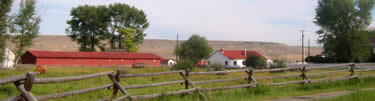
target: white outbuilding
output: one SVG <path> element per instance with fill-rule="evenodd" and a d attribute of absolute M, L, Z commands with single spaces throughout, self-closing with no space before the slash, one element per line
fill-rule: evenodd
<path fill-rule="evenodd" d="M 176 64 L 177 64 L 177 62 L 171 59 L 162 59 L 161 63 L 163 66 L 167 66 L 170 67 Z"/>
<path fill-rule="evenodd" d="M 217 63 L 215 64 L 220 64 L 227 68 L 242 68 L 246 67 L 245 62 L 245 61 L 248 55 L 249 56 L 254 55 L 261 56 L 265 57 L 256 51 L 249 51 L 245 49 L 246 50 L 226 50 L 220 49 L 216 51 L 210 56 L 211 57 L 207 60 L 207 64 L 210 65 Z"/>
<path fill-rule="evenodd" d="M 1 63 L 0 68 L 4 68 L 9 69 L 13 68 L 15 64 L 14 63 L 15 57 L 16 57 L 14 53 L 8 48 L 5 48 L 3 57 L 3 61 Z"/>

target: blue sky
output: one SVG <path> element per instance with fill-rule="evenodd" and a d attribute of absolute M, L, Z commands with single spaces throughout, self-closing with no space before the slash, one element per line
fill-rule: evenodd
<path fill-rule="evenodd" d="M 146 39 L 166 39 L 175 40 L 177 32 L 179 33 L 182 39 L 186 39 L 193 34 L 199 34 L 206 37 L 209 40 L 251 41 L 275 42 L 279 42 L 291 45 L 301 45 L 301 34 L 300 30 L 306 30 L 306 38 L 310 38 L 312 41 L 312 45 L 318 45 L 315 40 L 319 37 L 314 33 L 319 27 L 312 23 L 315 16 L 315 10 L 318 0 L 37 0 L 38 2 L 37 6 L 42 18 L 42 22 L 40 25 L 40 34 L 45 35 L 66 35 L 65 30 L 68 26 L 65 22 L 70 19 L 70 12 L 71 8 L 86 4 L 91 5 L 105 5 L 117 2 L 127 3 L 140 9 L 144 10 L 150 23 L 150 27 L 146 31 L 147 34 Z M 14 4 L 17 5 L 18 1 Z"/>

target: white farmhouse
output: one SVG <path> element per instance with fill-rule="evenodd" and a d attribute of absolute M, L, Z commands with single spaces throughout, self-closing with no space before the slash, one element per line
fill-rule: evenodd
<path fill-rule="evenodd" d="M 6 48 L 4 52 L 4 57 L 2 62 L 1 63 L 0 68 L 7 68 L 8 69 L 13 68 L 14 64 L 15 57 L 16 57 L 14 53 L 8 48 Z"/>
<path fill-rule="evenodd" d="M 209 65 L 211 65 L 215 63 L 220 64 L 228 68 L 242 68 L 246 67 L 245 62 L 247 56 L 254 55 L 262 56 L 261 54 L 255 51 L 247 51 L 246 49 L 244 50 L 226 50 L 220 49 L 216 51 L 215 51 L 208 60 L 207 63 Z"/>

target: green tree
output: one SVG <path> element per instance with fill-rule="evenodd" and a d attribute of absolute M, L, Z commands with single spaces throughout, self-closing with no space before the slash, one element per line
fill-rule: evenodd
<path fill-rule="evenodd" d="M 181 60 L 181 61 L 174 65 L 173 64 L 172 70 L 184 70 L 193 71 L 193 70 L 195 66 L 193 62 L 189 60 Z"/>
<path fill-rule="evenodd" d="M 124 28 L 119 28 L 118 33 L 123 36 L 123 39 L 121 41 L 124 49 L 125 49 L 129 52 L 137 52 L 138 50 L 137 43 L 136 45 L 135 39 L 136 41 L 135 36 L 136 30 L 131 28 L 128 29 Z"/>
<path fill-rule="evenodd" d="M 180 47 L 176 47 L 175 52 L 180 58 L 180 59 L 185 60 L 189 60 L 196 64 L 201 60 L 209 57 L 213 49 L 208 45 L 208 42 L 205 37 L 204 37 L 197 35 L 192 35 L 188 40 L 181 43 L 182 44 L 178 46 Z"/>
<path fill-rule="evenodd" d="M 122 45 L 124 37 L 122 34 L 118 33 L 119 28 L 123 28 L 127 29 L 132 28 L 130 29 L 135 29 L 133 42 L 137 45 L 143 42 L 144 38 L 146 35 L 143 31 L 148 28 L 149 24 L 147 20 L 146 15 L 143 11 L 138 9 L 134 7 L 132 7 L 126 4 L 118 3 L 113 4 L 109 5 L 110 14 L 110 18 L 111 22 L 109 27 L 110 33 L 108 36 L 111 50 L 112 49 L 122 49 L 127 46 Z"/>
<path fill-rule="evenodd" d="M 20 7 L 18 13 L 11 17 L 10 32 L 14 33 L 13 37 L 12 42 L 16 44 L 15 51 L 16 58 L 15 60 L 16 65 L 20 59 L 20 58 L 25 52 L 32 44 L 33 39 L 39 34 L 39 24 L 41 21 L 40 17 L 36 12 L 35 8 L 36 0 L 21 0 L 19 7 Z"/>
<path fill-rule="evenodd" d="M 8 22 L 7 22 L 9 18 L 8 14 L 11 8 L 12 2 L 13 4 L 12 0 L 1 0 L 0 3 L 0 61 L 4 60 L 3 59 L 4 53 L 4 49 L 6 46 L 6 42 L 8 38 L 8 33 L 7 35 L 8 29 L 7 29 L 8 27 Z"/>
<path fill-rule="evenodd" d="M 367 31 L 365 31 L 370 24 L 371 20 L 371 12 L 374 6 L 375 0 L 319 0 L 319 5 L 316 10 L 316 19 L 315 23 L 322 28 L 317 32 L 320 37 L 318 42 L 324 45 L 324 55 L 328 57 L 333 59 L 338 62 L 345 62 L 366 61 L 370 55 L 370 46 L 369 41 L 367 35 Z"/>
<path fill-rule="evenodd" d="M 262 69 L 266 68 L 267 64 L 266 59 L 262 56 L 255 55 L 251 55 L 247 57 L 245 61 L 245 65 L 248 67 L 251 67 L 257 69 Z"/>
<path fill-rule="evenodd" d="M 71 20 L 67 21 L 67 23 L 69 26 L 66 30 L 67 33 L 69 33 L 69 37 L 74 41 L 77 41 L 78 44 L 80 44 L 80 51 L 96 51 L 96 48 L 104 49 L 102 48 L 105 47 L 100 41 L 105 39 L 105 35 L 109 33 L 107 28 L 110 23 L 110 20 L 109 11 L 106 6 L 93 6 L 85 5 L 83 6 L 79 6 L 71 10 L 71 14 L 70 15 L 72 16 Z"/>

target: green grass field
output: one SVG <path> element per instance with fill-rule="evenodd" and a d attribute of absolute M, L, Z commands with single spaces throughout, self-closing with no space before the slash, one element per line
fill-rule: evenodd
<path fill-rule="evenodd" d="M 328 99 L 324 99 L 316 100 L 314 101 L 373 101 L 375 98 L 375 90 L 371 90 L 367 91 L 367 90 L 365 91 L 357 91 L 348 95 L 341 96 Z"/>
<path fill-rule="evenodd" d="M 303 85 L 297 84 L 293 85 L 272 87 L 259 86 L 255 88 L 245 89 L 239 89 L 222 91 L 208 92 L 204 94 L 212 101 L 223 101 L 234 100 L 238 101 L 261 100 L 273 99 L 291 96 L 305 95 L 338 90 L 353 90 L 361 88 L 375 87 L 375 79 L 371 78 L 366 79 L 341 81 L 325 83 L 316 83 L 312 85 Z M 36 84 L 33 86 L 32 93 L 36 96 L 77 90 L 86 88 L 95 87 L 111 83 L 107 76 L 78 81 L 49 84 Z M 118 68 L 82 68 L 65 67 L 61 68 L 55 67 L 50 67 L 46 74 L 37 75 L 38 78 L 74 76 L 109 71 L 114 71 Z M 178 80 L 182 80 L 182 77 L 177 74 L 171 74 L 167 75 L 148 77 L 124 78 L 121 79 L 121 85 L 127 85 L 146 84 L 162 82 Z M 50 100 L 53 101 L 89 101 L 111 96 L 112 90 L 105 89 L 99 91 Z M 171 91 L 175 91 L 184 89 L 183 85 L 177 84 L 173 85 L 136 89 L 127 89 L 127 91 L 133 95 L 139 95 L 157 93 Z M 235 77 L 246 76 L 245 72 L 239 72 L 235 73 L 230 73 L 226 75 L 191 75 L 190 79 L 194 81 L 231 78 Z M 0 85 L 0 100 L 13 96 L 20 95 L 19 91 L 15 88 L 13 84 L 9 84 L 5 85 Z M 16 75 L 22 75 L 35 69 L 33 68 L 19 68 L 15 70 L 0 70 L 0 79 Z M 168 96 L 151 100 L 163 101 L 167 100 L 176 101 L 176 100 L 183 101 L 199 100 L 199 97 L 196 93 L 191 95 L 183 96 Z M 125 70 L 131 73 L 143 73 L 156 72 L 169 71 L 171 68 L 147 68 L 143 69 L 123 68 L 119 68 L 121 70 Z M 225 82 L 223 83 L 207 84 L 198 85 L 199 87 L 204 88 L 221 87 L 241 84 L 245 84 L 248 82 L 244 80 L 238 80 L 240 81 Z M 300 80 L 300 77 L 289 77 L 287 78 L 257 81 L 262 84 L 269 83 L 283 82 L 287 81 Z M 278 73 L 254 73 L 255 78 L 275 75 L 290 74 L 294 74 L 299 72 L 282 72 Z M 315 79 L 343 75 L 349 75 L 348 71 L 340 73 L 311 77 L 311 79 Z M 374 74 L 375 72 L 362 72 L 358 75 L 363 75 Z M 331 70 L 314 70 L 308 73 L 314 73 L 327 71 Z M 206 70 L 201 68 L 194 71 L 204 71 Z"/>

